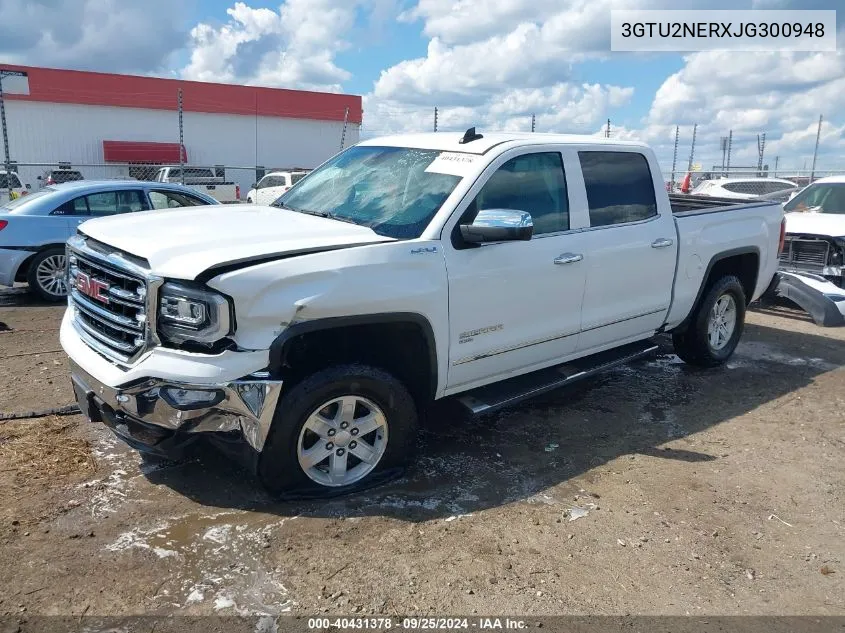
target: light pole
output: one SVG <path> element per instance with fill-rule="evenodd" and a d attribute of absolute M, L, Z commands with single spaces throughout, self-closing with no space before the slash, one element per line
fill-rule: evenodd
<path fill-rule="evenodd" d="M 0 69 L 0 126 L 2 126 L 2 133 L 4 149 L 4 167 L 6 174 L 6 180 L 8 197 L 10 201 L 12 197 L 11 192 L 12 187 L 11 182 L 11 171 L 7 130 L 4 99 L 2 85 L 3 78 L 13 76 L 22 77 L 26 77 L 27 73 L 19 71 Z"/>

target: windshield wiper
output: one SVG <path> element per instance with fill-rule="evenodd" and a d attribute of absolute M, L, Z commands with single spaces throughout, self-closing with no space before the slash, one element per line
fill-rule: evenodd
<path fill-rule="evenodd" d="M 353 219 L 344 216 L 340 216 L 334 213 L 326 211 L 312 210 L 297 208 L 291 206 L 283 202 L 276 201 L 272 206 L 296 212 L 338 221 L 357 225 L 361 225 Z"/>

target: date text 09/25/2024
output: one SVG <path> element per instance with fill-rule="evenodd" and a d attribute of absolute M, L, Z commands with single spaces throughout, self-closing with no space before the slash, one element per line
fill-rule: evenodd
<path fill-rule="evenodd" d="M 398 618 L 376 617 L 365 617 L 337 618 L 319 617 L 308 619 L 307 626 L 309 630 L 387 630 L 395 628 L 405 630 L 518 630 L 527 628 L 528 624 L 524 620 L 509 618 L 485 617 L 473 618 L 451 617 L 412 617 Z"/>

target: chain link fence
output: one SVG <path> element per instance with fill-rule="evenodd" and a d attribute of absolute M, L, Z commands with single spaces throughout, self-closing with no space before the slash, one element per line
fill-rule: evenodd
<path fill-rule="evenodd" d="M 19 196 L 38 191 L 47 186 L 82 180 L 90 181 L 131 180 L 151 182 L 159 181 L 182 184 L 208 194 L 219 201 L 227 203 L 246 202 L 249 192 L 265 175 L 280 171 L 305 171 L 302 167 L 285 165 L 266 167 L 219 165 L 167 165 L 155 163 L 90 163 L 45 162 L 41 163 L 10 163 L 12 177 L 0 172 L 0 186 L 5 194 L 11 186 L 13 199 Z"/>

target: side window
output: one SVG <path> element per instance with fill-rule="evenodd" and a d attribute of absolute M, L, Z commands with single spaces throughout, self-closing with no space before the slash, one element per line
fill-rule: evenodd
<path fill-rule="evenodd" d="M 117 199 L 117 213 L 136 212 L 149 209 L 149 206 L 142 191 L 137 190 L 116 191 Z"/>
<path fill-rule="evenodd" d="M 117 193 L 113 191 L 88 195 L 86 198 L 91 215 L 96 217 L 112 215 L 118 213 L 118 206 Z"/>
<path fill-rule="evenodd" d="M 52 215 L 85 216 L 90 215 L 87 204 L 86 197 L 83 196 L 66 202 L 55 209 L 51 214 Z"/>
<path fill-rule="evenodd" d="M 202 200 L 193 196 L 179 192 L 161 191 L 150 191 L 149 194 L 153 209 L 162 209 L 204 205 L 207 204 Z"/>
<path fill-rule="evenodd" d="M 463 216 L 461 222 L 471 222 L 480 210 L 491 209 L 509 209 L 525 211 L 531 214 L 534 226 L 534 235 L 569 230 L 569 210 L 566 183 L 561 155 L 556 152 L 528 154 L 511 159 L 498 168 L 489 178 Z"/>
<path fill-rule="evenodd" d="M 269 183 L 270 176 L 264 176 L 256 185 L 256 189 L 262 189 L 268 186 L 268 181 Z"/>
<path fill-rule="evenodd" d="M 657 207 L 653 180 L 645 155 L 633 152 L 615 152 L 583 151 L 578 154 L 585 182 L 591 226 L 607 226 L 644 220 L 657 215 Z"/>

